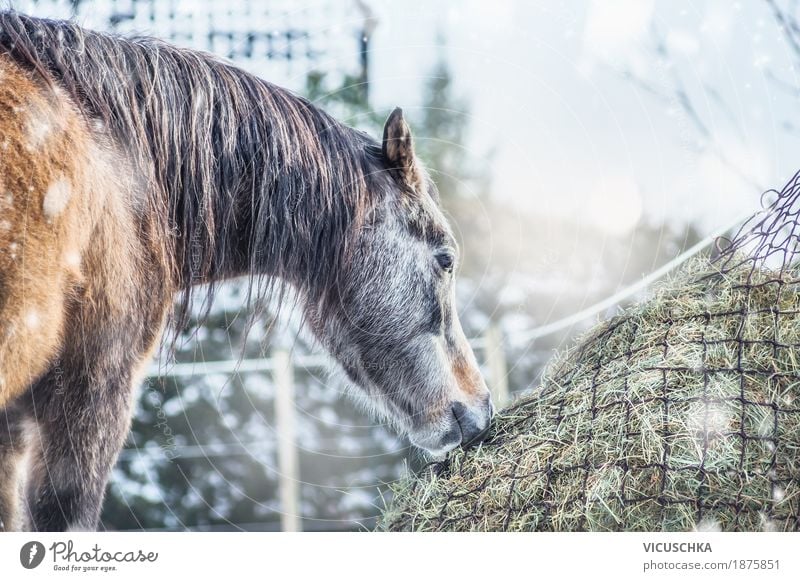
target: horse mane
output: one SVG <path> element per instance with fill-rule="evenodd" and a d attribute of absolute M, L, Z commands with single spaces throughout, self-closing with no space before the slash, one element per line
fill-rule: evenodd
<path fill-rule="evenodd" d="M 180 48 L 150 37 L 122 37 L 83 29 L 73 22 L 33 18 L 11 10 L 0 12 L 0 52 L 41 78 L 49 86 L 64 89 L 90 123 L 102 127 L 145 174 L 148 207 L 169 239 L 170 268 L 176 288 L 185 292 L 175 314 L 180 327 L 188 323 L 193 286 L 204 282 L 206 314 L 219 279 L 249 273 L 251 296 L 266 297 L 276 283 L 255 282 L 258 273 L 268 273 L 271 281 L 288 278 L 318 299 L 324 291 L 335 287 L 349 239 L 370 205 L 369 193 L 377 180 L 386 180 L 378 144 L 367 135 L 343 125 L 302 98 L 206 53 Z"/>

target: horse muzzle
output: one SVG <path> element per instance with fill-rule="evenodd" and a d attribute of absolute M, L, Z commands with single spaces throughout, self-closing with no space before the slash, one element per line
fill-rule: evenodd
<path fill-rule="evenodd" d="M 489 432 L 494 409 L 491 399 L 488 395 L 476 405 L 468 405 L 460 401 L 456 401 L 451 404 L 446 418 L 435 427 L 417 431 L 410 433 L 410 439 L 413 444 L 428 451 L 432 456 L 441 456 L 461 445 L 462 447 L 467 448 L 477 445 L 485 439 Z"/>

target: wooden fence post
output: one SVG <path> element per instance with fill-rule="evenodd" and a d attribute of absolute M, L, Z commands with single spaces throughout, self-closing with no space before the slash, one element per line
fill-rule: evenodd
<path fill-rule="evenodd" d="M 486 331 L 485 338 L 485 353 L 487 365 L 489 372 L 489 386 L 496 409 L 500 409 L 508 403 L 509 399 L 509 394 L 506 359 L 501 330 L 496 324 L 491 323 Z"/>
<path fill-rule="evenodd" d="M 295 397 L 293 364 L 288 350 L 276 350 L 273 355 L 274 367 L 273 378 L 276 386 L 275 409 L 278 444 L 279 491 L 282 530 L 292 532 L 301 530 L 299 499 L 299 464 L 296 437 L 295 408 Z"/>

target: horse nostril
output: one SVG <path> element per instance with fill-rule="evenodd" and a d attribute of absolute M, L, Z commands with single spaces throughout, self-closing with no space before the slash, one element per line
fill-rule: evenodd
<path fill-rule="evenodd" d="M 451 404 L 451 408 L 455 417 L 460 422 L 462 417 L 466 415 L 467 411 L 467 407 L 461 401 L 456 401 Z"/>
<path fill-rule="evenodd" d="M 486 427 L 481 430 L 474 435 L 471 439 L 463 441 L 461 445 L 463 449 L 468 449 L 473 447 L 483 442 L 487 437 L 490 431 L 491 425 L 490 423 L 487 423 Z"/>
<path fill-rule="evenodd" d="M 488 434 L 490 427 L 490 421 L 493 409 L 489 407 L 487 416 L 482 413 L 478 415 L 461 402 L 454 402 L 451 407 L 453 413 L 459 425 L 462 435 L 462 439 L 461 444 L 463 448 L 467 449 L 483 441 Z"/>

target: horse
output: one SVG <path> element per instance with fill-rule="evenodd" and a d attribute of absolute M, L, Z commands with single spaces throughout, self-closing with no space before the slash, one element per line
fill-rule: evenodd
<path fill-rule="evenodd" d="M 87 30 L 71 21 L 38 19 L 10 10 L 0 12 L 0 410 L 0 528 L 7 530 L 64 531 L 96 529 L 109 475 L 129 430 L 136 390 L 166 327 L 185 324 L 192 298 L 209 305 L 220 282 L 246 276 L 252 298 L 274 298 L 291 289 L 308 328 L 375 412 L 390 421 L 414 445 L 435 456 L 480 440 L 487 430 L 494 408 L 455 309 L 454 276 L 459 259 L 453 234 L 441 210 L 436 186 L 415 154 L 410 128 L 399 107 L 387 117 L 381 141 L 340 123 L 307 100 L 206 53 L 181 48 L 151 37 L 123 37 Z"/>

